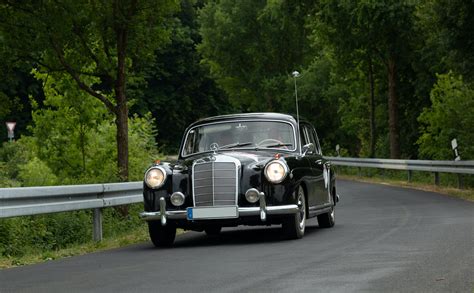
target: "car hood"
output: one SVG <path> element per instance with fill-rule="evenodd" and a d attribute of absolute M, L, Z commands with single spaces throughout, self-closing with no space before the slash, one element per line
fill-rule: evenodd
<path fill-rule="evenodd" d="M 274 159 L 277 154 L 280 154 L 283 158 L 285 154 L 272 151 L 263 151 L 248 151 L 244 152 L 242 151 L 220 151 L 216 153 L 208 153 L 200 154 L 188 157 L 183 160 L 176 162 L 184 167 L 184 168 L 188 168 L 192 167 L 193 163 L 197 161 L 210 161 L 222 159 L 226 157 L 230 157 L 236 159 L 240 162 L 242 166 L 253 168 L 253 167 L 257 168 L 262 167 L 270 160 Z"/>

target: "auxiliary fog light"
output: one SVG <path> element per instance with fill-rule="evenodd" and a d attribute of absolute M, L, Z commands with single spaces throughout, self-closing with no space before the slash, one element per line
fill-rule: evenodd
<path fill-rule="evenodd" d="M 175 206 L 177 207 L 183 205 L 185 200 L 184 194 L 180 192 L 175 192 L 171 195 L 170 199 L 171 203 Z"/>
<path fill-rule="evenodd" d="M 259 199 L 259 191 L 257 189 L 253 188 L 250 189 L 246 191 L 245 196 L 248 202 L 252 203 L 256 203 Z"/>

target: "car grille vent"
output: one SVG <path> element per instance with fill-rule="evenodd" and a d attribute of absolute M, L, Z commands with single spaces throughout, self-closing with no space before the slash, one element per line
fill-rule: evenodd
<path fill-rule="evenodd" d="M 193 168 L 193 185 L 194 203 L 196 207 L 201 206 L 222 206 L 237 205 L 237 167 L 235 163 L 231 162 L 205 162 L 195 164 Z"/>

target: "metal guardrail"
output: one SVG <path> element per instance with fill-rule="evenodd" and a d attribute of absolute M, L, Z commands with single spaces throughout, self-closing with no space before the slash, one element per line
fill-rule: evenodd
<path fill-rule="evenodd" d="M 143 201 L 143 182 L 128 182 L 126 183 L 118 183 L 78 185 L 35 187 L 5 188 L 0 188 L 0 219 L 3 218 L 50 213 L 71 211 L 87 209 L 94 209 L 94 240 L 99 241 L 102 239 L 102 216 L 101 209 L 108 207 L 134 203 L 138 203 Z"/>
<path fill-rule="evenodd" d="M 474 161 L 441 161 L 419 160 L 405 160 L 383 159 L 357 158 L 333 157 L 327 157 L 327 159 L 331 161 L 333 165 L 353 167 L 359 168 L 359 175 L 360 173 L 360 168 L 375 168 L 397 170 L 404 170 L 408 171 L 408 181 L 412 181 L 412 171 L 421 171 L 434 173 L 435 177 L 435 184 L 439 186 L 439 173 L 454 173 L 459 174 L 459 188 L 463 188 L 462 178 L 461 174 L 474 174 Z"/>

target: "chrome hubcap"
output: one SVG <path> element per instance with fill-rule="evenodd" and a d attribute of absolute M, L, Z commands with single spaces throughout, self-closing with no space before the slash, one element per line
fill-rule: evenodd
<path fill-rule="evenodd" d="M 300 187 L 298 193 L 298 198 L 297 203 L 299 210 L 299 229 L 302 230 L 305 228 L 305 201 L 304 192 Z"/>

